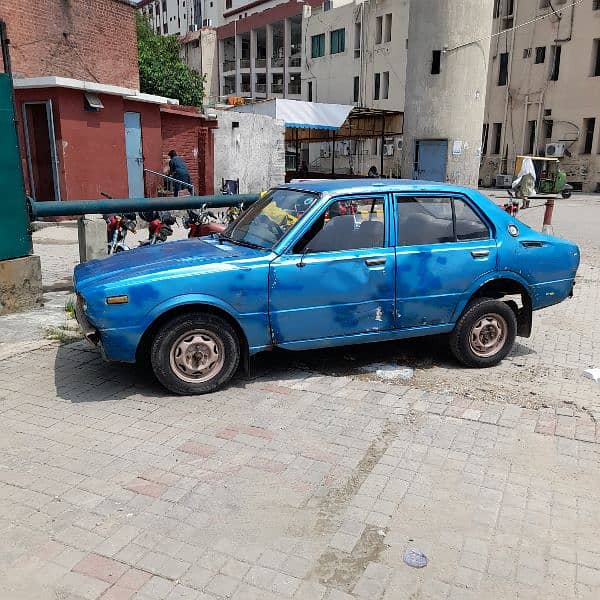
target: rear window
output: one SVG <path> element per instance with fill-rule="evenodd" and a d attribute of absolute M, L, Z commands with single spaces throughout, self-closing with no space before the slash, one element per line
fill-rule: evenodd
<path fill-rule="evenodd" d="M 459 198 L 440 196 L 430 196 L 407 197 L 397 196 L 398 214 L 398 246 L 404 246 L 438 244 L 458 241 L 481 240 L 490 238 L 490 232 L 488 227 L 471 207 L 463 200 Z"/>

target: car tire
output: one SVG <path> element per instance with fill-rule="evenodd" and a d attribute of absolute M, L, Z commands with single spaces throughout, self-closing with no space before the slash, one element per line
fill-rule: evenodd
<path fill-rule="evenodd" d="M 564 190 L 561 192 L 562 198 L 567 199 L 571 197 L 572 193 L 570 190 Z"/>
<path fill-rule="evenodd" d="M 240 342 L 236 331 L 224 318 L 208 313 L 190 313 L 173 318 L 162 325 L 153 339 L 150 350 L 150 359 L 153 370 L 160 383 L 171 392 L 180 395 L 194 395 L 210 393 L 218 389 L 231 379 L 237 370 L 240 360 Z"/>
<path fill-rule="evenodd" d="M 450 345 L 452 353 L 460 362 L 469 367 L 482 368 L 494 366 L 501 362 L 512 349 L 516 337 L 517 327 L 517 322 L 515 314 L 512 308 L 504 302 L 489 298 L 481 298 L 473 301 L 469 304 L 459 319 L 450 337 Z"/>

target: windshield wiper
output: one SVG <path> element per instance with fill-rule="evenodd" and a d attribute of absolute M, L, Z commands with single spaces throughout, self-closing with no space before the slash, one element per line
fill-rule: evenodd
<path fill-rule="evenodd" d="M 218 235 L 218 239 L 220 243 L 224 240 L 228 241 L 234 244 L 255 249 L 267 250 L 269 249 L 260 245 L 245 241 L 246 240 L 240 240 L 234 239 L 228 236 L 221 233 L 216 235 Z"/>

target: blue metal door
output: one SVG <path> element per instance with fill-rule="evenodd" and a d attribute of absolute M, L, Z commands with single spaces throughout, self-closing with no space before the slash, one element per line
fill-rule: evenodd
<path fill-rule="evenodd" d="M 389 235 L 384 235 L 385 224 L 384 203 L 388 203 L 383 195 L 366 199 L 353 199 L 358 208 L 356 214 L 343 216 L 336 223 L 340 224 L 337 240 L 344 249 L 320 249 L 304 254 L 294 252 L 285 254 L 273 261 L 270 273 L 270 317 L 274 341 L 280 346 L 299 341 L 341 337 L 394 329 L 394 313 L 395 249 L 388 244 Z M 370 231 L 381 231 L 380 241 L 373 244 L 360 237 Z M 330 204 L 328 215 L 330 225 L 334 220 Z M 376 210 L 369 210 L 369 205 L 376 201 Z"/>
<path fill-rule="evenodd" d="M 448 140 L 417 140 L 417 166 L 414 178 L 420 180 L 446 182 L 447 152 L 448 154 Z"/>
<path fill-rule="evenodd" d="M 134 112 L 125 112 L 124 118 L 125 134 L 125 140 L 128 180 L 128 192 L 130 198 L 144 198 L 143 156 L 142 149 L 141 120 L 140 113 Z"/>

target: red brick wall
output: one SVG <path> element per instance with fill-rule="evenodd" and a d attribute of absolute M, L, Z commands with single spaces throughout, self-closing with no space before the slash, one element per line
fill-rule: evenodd
<path fill-rule="evenodd" d="M 213 176 L 214 168 L 212 136 L 205 120 L 199 117 L 197 109 L 189 109 L 187 106 L 161 110 L 162 124 L 162 140 L 163 156 L 165 168 L 168 164 L 168 152 L 173 149 L 184 159 L 187 165 L 196 193 L 202 195 L 214 193 L 214 185 Z"/>
<path fill-rule="evenodd" d="M 139 85 L 135 23 L 135 8 L 118 0 L 0 0 L 0 18 L 7 23 L 7 30 L 11 43 L 11 55 L 13 72 L 17 75 L 28 77 L 45 76 L 58 76 L 86 80 L 138 89 Z"/>

